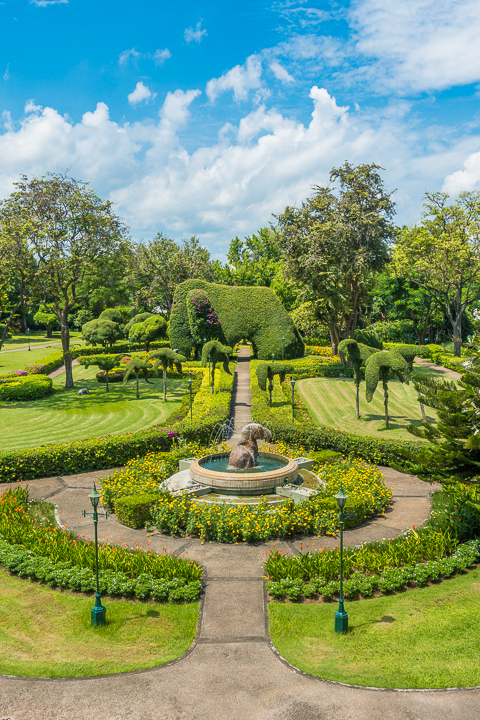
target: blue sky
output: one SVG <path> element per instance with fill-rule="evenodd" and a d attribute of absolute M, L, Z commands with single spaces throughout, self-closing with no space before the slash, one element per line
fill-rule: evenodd
<path fill-rule="evenodd" d="M 193 2 L 82 0 L 5 0 L 0 5 L 2 40 L 0 51 L 0 197 L 8 196 L 18 176 L 69 171 L 73 177 L 90 182 L 98 194 L 113 200 L 136 240 L 151 238 L 158 230 L 178 239 L 196 234 L 215 256 L 224 257 L 231 237 L 253 233 L 289 204 L 298 204 L 311 194 L 314 184 L 327 184 L 330 169 L 345 162 L 376 162 L 385 168 L 384 178 L 388 188 L 396 189 L 397 223 L 415 222 L 420 216 L 423 191 L 444 189 L 452 194 L 480 187 L 480 4 L 472 0 L 357 0 L 351 3 L 295 1 L 230 3 L 199 0 Z"/>

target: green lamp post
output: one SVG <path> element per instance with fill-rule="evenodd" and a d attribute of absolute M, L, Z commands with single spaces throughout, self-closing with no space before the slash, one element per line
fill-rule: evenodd
<path fill-rule="evenodd" d="M 99 589 L 98 560 L 98 546 L 97 529 L 99 514 L 107 518 L 108 516 L 107 512 L 98 512 L 97 508 L 100 500 L 100 495 L 96 489 L 95 483 L 94 482 L 93 491 L 87 496 L 90 498 L 93 508 L 93 514 L 84 510 L 82 514 L 84 517 L 89 516 L 93 517 L 95 536 L 95 557 L 96 579 L 96 584 L 95 605 L 92 609 L 91 614 L 91 625 L 95 626 L 106 625 L 106 609 L 101 603 L 101 597 Z"/>
<path fill-rule="evenodd" d="M 191 375 L 190 374 L 188 381 L 189 390 L 190 396 L 190 402 L 191 420 L 193 420 L 193 394 L 192 390 L 193 380 Z"/>
<path fill-rule="evenodd" d="M 284 361 L 285 357 L 285 338 L 286 337 L 282 336 L 282 362 Z"/>
<path fill-rule="evenodd" d="M 31 351 L 30 338 L 30 330 L 27 325 L 26 332 L 28 339 L 28 351 Z"/>
<path fill-rule="evenodd" d="M 135 333 L 134 336 L 134 351 L 138 350 L 137 349 L 137 333 Z"/>
<path fill-rule="evenodd" d="M 292 375 L 291 380 L 292 400 L 292 421 L 294 424 L 295 420 L 294 413 L 295 406 L 294 402 L 295 384 L 295 380 Z"/>
<path fill-rule="evenodd" d="M 272 353 L 271 356 L 272 363 L 276 362 L 275 361 L 275 353 Z"/>
<path fill-rule="evenodd" d="M 344 608 L 343 589 L 343 532 L 345 519 L 353 516 L 350 514 L 346 515 L 343 511 L 348 496 L 341 485 L 339 490 L 335 496 L 339 509 L 340 543 L 340 581 L 339 608 L 335 615 L 335 624 L 334 628 L 336 633 L 346 634 L 348 631 L 348 615 Z"/>

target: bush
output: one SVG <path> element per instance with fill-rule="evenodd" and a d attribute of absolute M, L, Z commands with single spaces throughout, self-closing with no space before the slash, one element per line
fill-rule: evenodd
<path fill-rule="evenodd" d="M 115 506 L 115 513 L 119 522 L 123 525 L 137 529 L 145 526 L 145 523 L 151 521 L 151 509 L 154 503 L 159 497 L 159 493 L 145 493 L 134 496 L 128 496 L 117 500 Z"/>
<path fill-rule="evenodd" d="M 63 352 L 59 352 L 57 351 L 37 361 L 26 368 L 28 374 L 43 373 L 47 375 L 59 368 L 64 364 Z"/>
<path fill-rule="evenodd" d="M 189 303 L 195 302 L 200 290 L 202 303 L 208 301 L 220 325 L 216 339 L 222 343 L 233 347 L 244 338 L 251 341 L 255 352 L 259 358 L 269 360 L 273 351 L 278 359 L 282 356 L 282 337 L 285 337 L 284 346 L 285 359 L 303 355 L 304 349 L 303 342 L 289 315 L 273 291 L 265 287 L 233 287 L 206 282 L 202 280 L 189 280 L 179 285 L 175 293 L 170 322 L 170 343 L 188 358 L 193 346 L 203 344 L 203 337 L 197 324 L 190 322 Z"/>
<path fill-rule="evenodd" d="M 51 392 L 52 386 L 52 380 L 44 375 L 34 374 L 24 375 L 26 376 L 13 375 L 0 379 L 0 401 L 27 401 L 39 399 Z"/>
<path fill-rule="evenodd" d="M 207 444 L 216 425 L 224 423 L 230 415 L 231 400 L 234 376 L 216 369 L 215 373 L 214 394 L 211 393 L 208 370 L 203 373 L 202 383 L 193 403 L 193 420 L 189 420 L 189 403 L 186 408 L 186 417 L 174 426 L 176 432 L 188 441 L 197 441 Z"/>
<path fill-rule="evenodd" d="M 108 379 L 109 383 L 123 382 L 124 377 L 124 373 L 115 370 L 108 373 Z M 97 382 L 106 383 L 106 371 L 99 371 L 96 375 Z"/>
<path fill-rule="evenodd" d="M 72 356 L 75 358 L 82 356 L 87 356 L 109 354 L 115 355 L 124 353 L 127 354 L 133 354 L 134 343 L 130 343 L 130 349 L 128 342 L 116 343 L 110 348 L 105 348 L 101 346 L 95 346 L 89 347 L 72 345 L 71 350 Z M 155 341 L 150 343 L 150 349 L 159 349 L 165 347 L 170 347 L 170 343 L 167 339 L 162 341 Z M 144 352 L 139 350 L 137 342 L 137 350 L 134 352 Z M 62 356 L 62 365 L 63 363 L 63 354 Z"/>

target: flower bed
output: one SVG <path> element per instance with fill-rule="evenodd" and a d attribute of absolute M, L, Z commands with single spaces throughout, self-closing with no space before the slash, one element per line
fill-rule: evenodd
<path fill-rule="evenodd" d="M 19 487 L 5 493 L 0 500 L 0 565 L 14 573 L 56 586 L 84 591 L 95 591 L 95 547 L 93 542 L 77 538 L 56 527 L 46 527 L 33 521 L 28 514 L 28 492 Z M 145 552 L 139 547 L 129 549 L 102 543 L 98 548 L 101 592 L 113 595 L 133 595 L 140 599 L 152 597 L 158 600 L 196 600 L 201 588 L 202 569 L 196 562 L 170 555 Z"/>

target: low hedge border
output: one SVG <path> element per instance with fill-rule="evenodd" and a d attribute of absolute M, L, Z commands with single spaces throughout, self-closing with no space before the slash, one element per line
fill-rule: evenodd
<path fill-rule="evenodd" d="M 435 561 L 421 562 L 415 565 L 406 565 L 399 568 L 389 568 L 379 575 L 367 575 L 360 573 L 355 573 L 353 577 L 343 582 L 343 596 L 348 599 L 353 599 L 359 596 L 370 597 L 376 590 L 384 594 L 402 590 L 409 585 L 420 587 L 425 586 L 427 582 L 435 582 L 442 578 L 447 578 L 458 572 L 462 572 L 476 564 L 480 556 L 480 539 L 473 539 L 459 546 L 453 555 Z M 308 583 L 299 578 L 286 578 L 266 584 L 267 591 L 275 599 L 287 598 L 292 601 L 298 601 L 304 598 L 322 597 L 326 601 L 339 594 L 340 586 L 339 581 L 326 582 L 322 577 L 314 577 Z"/>
<path fill-rule="evenodd" d="M 12 402 L 19 401 L 29 401 L 39 399 L 50 393 L 52 389 L 52 379 L 44 375 L 39 375 L 34 374 L 25 376 L 15 375 L 11 375 L 0 380 L 0 401 Z"/>
<path fill-rule="evenodd" d="M 0 537 L 0 565 L 13 574 L 56 587 L 87 593 L 96 592 L 96 579 L 95 572 L 89 568 L 78 567 L 67 561 L 55 563 L 52 559 L 38 555 L 17 545 L 11 545 Z M 164 601 L 191 602 L 198 599 L 202 586 L 201 580 L 189 581 L 182 578 L 164 579 L 156 579 L 144 573 L 133 579 L 123 573 L 110 570 L 99 570 L 99 587 L 102 595 L 133 597 L 139 600 L 147 600 L 151 598 L 158 602 Z"/>
<path fill-rule="evenodd" d="M 144 527 L 147 522 L 152 522 L 151 511 L 154 504 L 160 497 L 160 493 L 144 493 L 139 495 L 129 496 L 118 499 L 115 504 L 115 512 L 118 522 L 123 525 L 136 529 Z"/>

